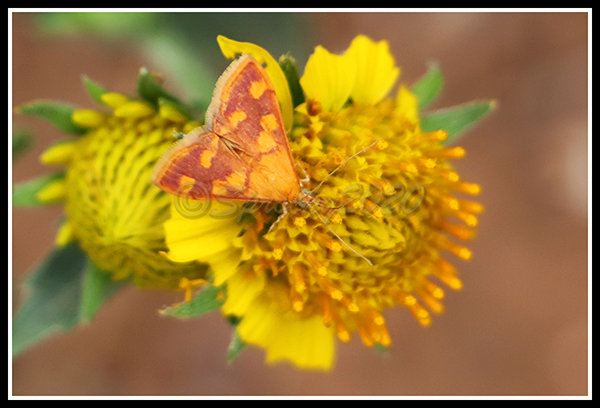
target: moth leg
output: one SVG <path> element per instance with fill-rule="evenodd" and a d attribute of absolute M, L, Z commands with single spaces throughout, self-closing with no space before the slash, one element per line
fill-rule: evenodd
<path fill-rule="evenodd" d="M 282 204 L 283 212 L 277 219 L 270 227 L 267 233 L 267 235 L 272 232 L 272 231 L 277 224 L 288 214 L 287 205 L 288 204 L 284 203 Z"/>
<path fill-rule="evenodd" d="M 306 172 L 306 171 L 300 164 L 296 162 L 296 166 L 301 170 L 305 177 L 305 178 L 299 180 L 301 184 L 302 183 L 307 183 L 310 181 L 310 177 Z"/>

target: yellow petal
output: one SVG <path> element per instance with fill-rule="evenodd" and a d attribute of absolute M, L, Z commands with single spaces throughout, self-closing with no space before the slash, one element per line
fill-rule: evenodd
<path fill-rule="evenodd" d="M 330 370 L 333 364 L 335 352 L 334 331 L 332 327 L 325 327 L 320 316 L 315 316 L 308 318 L 303 318 L 292 312 L 285 312 L 276 306 L 266 297 L 260 296 L 248 308 L 237 328 L 240 338 L 246 343 L 256 345 L 266 349 L 266 362 L 271 363 L 283 360 L 289 361 L 301 368 L 307 369 Z"/>
<path fill-rule="evenodd" d="M 328 111 L 339 111 L 346 102 L 350 96 L 354 86 L 356 74 L 356 67 L 351 59 L 346 54 L 342 55 L 336 55 L 331 53 L 321 46 L 317 46 L 307 62 L 304 73 L 300 81 L 302 87 L 308 99 L 315 99 L 321 104 L 322 108 Z"/>
<path fill-rule="evenodd" d="M 164 118 L 173 122 L 183 122 L 187 120 L 187 118 L 181 113 L 174 108 L 170 106 L 166 105 L 162 106 L 161 106 L 159 110 L 159 114 Z"/>
<path fill-rule="evenodd" d="M 138 101 L 132 101 L 124 104 L 115 109 L 114 113 L 117 117 L 133 119 L 137 119 L 149 116 L 155 113 L 154 109 L 148 104 L 144 102 Z"/>
<path fill-rule="evenodd" d="M 105 120 L 105 116 L 103 113 L 90 109 L 78 109 L 73 112 L 72 117 L 73 122 L 83 127 L 91 128 L 100 126 Z"/>
<path fill-rule="evenodd" d="M 265 280 L 264 276 L 255 276 L 252 274 L 236 273 L 227 280 L 227 299 L 222 308 L 223 313 L 227 315 L 232 315 L 243 316 L 248 312 L 249 306 L 265 287 Z"/>
<path fill-rule="evenodd" d="M 396 100 L 396 115 L 407 120 L 412 123 L 418 123 L 419 119 L 418 103 L 418 99 L 409 89 L 402 85 L 399 90 Z"/>
<path fill-rule="evenodd" d="M 286 129 L 290 129 L 293 121 L 293 111 L 292 98 L 287 80 L 281 68 L 275 59 L 266 50 L 259 46 L 248 42 L 238 42 L 219 35 L 217 39 L 222 52 L 226 58 L 233 59 L 239 54 L 249 54 L 253 57 L 260 63 L 266 65 L 265 69 L 274 86 L 278 98 L 281 106 L 283 121 Z"/>
<path fill-rule="evenodd" d="M 233 216 L 225 218 L 215 218 L 210 212 L 197 218 L 190 218 L 180 212 L 175 205 L 171 205 L 171 218 L 164 222 L 166 244 L 169 249 L 168 258 L 176 262 L 188 262 L 194 260 L 211 263 L 212 257 L 217 256 L 224 251 L 233 249 L 232 241 L 240 233 L 242 226 L 237 223 L 237 217 Z M 215 201 L 210 203 L 211 207 L 221 210 L 227 207 Z"/>
<path fill-rule="evenodd" d="M 183 133 L 187 133 L 186 134 L 190 132 L 198 127 L 202 126 L 201 125 L 198 121 L 192 120 L 191 120 L 184 125 L 183 129 Z"/>
<path fill-rule="evenodd" d="M 61 165 L 68 164 L 71 160 L 76 149 L 76 142 L 66 142 L 62 143 L 58 143 L 50 147 L 40 156 L 40 160 L 43 164 L 48 165 Z"/>
<path fill-rule="evenodd" d="M 129 102 L 129 98 L 121 93 L 113 92 L 109 92 L 101 95 L 100 97 L 103 103 L 111 108 L 115 109 L 128 102 Z"/>
<path fill-rule="evenodd" d="M 55 239 L 55 246 L 62 247 L 74 240 L 73 226 L 72 223 L 66 222 L 60 226 Z"/>
<path fill-rule="evenodd" d="M 210 264 L 214 277 L 214 286 L 220 286 L 238 271 L 238 266 L 241 260 L 242 250 L 235 248 L 229 248 L 219 253 L 210 258 Z"/>
<path fill-rule="evenodd" d="M 369 38 L 363 35 L 358 35 L 352 42 L 345 54 L 352 60 L 352 64 L 356 65 L 356 77 L 353 88 L 350 95 L 353 101 L 368 104 L 375 104 L 382 100 L 390 91 L 397 79 L 400 73 L 400 69 L 396 67 L 394 59 L 389 50 L 389 46 L 386 40 L 375 42 Z"/>
<path fill-rule="evenodd" d="M 61 179 L 55 181 L 48 184 L 36 194 L 37 200 L 41 203 L 49 204 L 59 202 L 64 200 L 67 194 L 66 183 L 65 179 Z"/>

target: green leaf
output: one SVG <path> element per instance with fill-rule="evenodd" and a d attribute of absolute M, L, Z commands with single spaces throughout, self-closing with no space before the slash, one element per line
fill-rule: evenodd
<path fill-rule="evenodd" d="M 86 257 L 77 244 L 72 244 L 54 250 L 46 260 L 28 278 L 26 285 L 30 290 L 30 295 L 13 319 L 12 347 L 14 355 L 22 351 L 36 341 L 58 329 L 70 329 L 79 322 L 79 313 L 81 298 L 81 281 L 87 263 Z"/>
<path fill-rule="evenodd" d="M 235 358 L 243 351 L 246 345 L 241 339 L 236 329 L 234 329 L 232 335 L 230 343 L 228 347 L 227 360 L 228 363 L 232 363 Z"/>
<path fill-rule="evenodd" d="M 204 290 L 189 302 L 185 302 L 172 306 L 161 311 L 161 313 L 168 316 L 172 316 L 180 318 L 187 318 L 199 316 L 214 310 L 222 306 L 226 297 L 218 295 L 225 289 L 222 287 L 207 286 Z"/>
<path fill-rule="evenodd" d="M 50 121 L 55 126 L 61 130 L 70 133 L 80 135 L 85 133 L 86 129 L 75 124 L 72 120 L 72 115 L 75 109 L 69 105 L 56 102 L 42 101 L 35 101 L 16 108 L 16 112 L 19 113 L 32 115 L 40 117 Z"/>
<path fill-rule="evenodd" d="M 444 82 L 442 73 L 437 63 L 430 63 L 428 66 L 428 71 L 412 86 L 411 91 L 418 97 L 420 110 L 428 106 L 442 90 Z"/>
<path fill-rule="evenodd" d="M 174 30 L 161 31 L 160 35 L 148 36 L 144 38 L 143 44 L 148 59 L 163 72 L 168 72 L 171 77 L 184 87 L 190 99 L 192 107 L 199 112 L 204 112 L 211 102 L 213 90 L 218 76 L 214 72 L 211 65 L 204 59 L 199 56 L 195 42 L 186 41 L 183 37 L 177 35 Z"/>
<path fill-rule="evenodd" d="M 54 174 L 49 175 L 25 182 L 13 185 L 12 203 L 14 206 L 29 207 L 39 206 L 44 204 L 39 202 L 37 198 L 37 193 L 50 183 L 64 177 L 64 172 L 59 172 Z"/>
<path fill-rule="evenodd" d="M 296 63 L 294 58 L 287 54 L 281 56 L 279 60 L 279 64 L 284 73 L 288 83 L 292 97 L 293 107 L 296 107 L 305 101 L 304 93 L 299 81 L 300 79 Z"/>
<path fill-rule="evenodd" d="M 102 304 L 104 302 L 124 286 L 124 282 L 120 281 L 115 281 L 111 279 L 110 271 L 106 271 L 99 268 L 92 262 L 88 261 L 83 280 L 82 299 L 80 307 L 80 320 L 83 322 L 91 322 Z"/>
<path fill-rule="evenodd" d="M 424 132 L 428 132 L 442 129 L 448 132 L 448 139 L 443 143 L 447 144 L 454 140 L 459 135 L 472 125 L 494 109 L 496 105 L 495 101 L 488 101 L 484 102 L 475 102 L 436 111 L 421 118 L 421 127 Z"/>
<path fill-rule="evenodd" d="M 62 247 L 55 249 L 35 271 L 30 274 L 24 286 L 29 290 L 29 295 L 13 319 L 13 355 L 18 354 L 39 340 L 60 329 L 67 330 L 72 328 L 81 322 L 90 322 L 101 305 L 105 301 L 124 285 L 122 283 L 112 281 L 109 274 L 95 266 L 86 256 L 77 243 L 72 243 Z"/>
<path fill-rule="evenodd" d="M 34 139 L 33 134 L 30 130 L 24 129 L 13 129 L 12 140 L 12 156 L 13 160 L 17 158 L 23 154 L 31 145 Z"/>
<path fill-rule="evenodd" d="M 102 95 L 110 91 L 99 85 L 86 76 L 83 76 L 83 81 L 87 91 L 92 97 L 95 101 L 101 104 L 104 104 L 101 98 Z"/>
<path fill-rule="evenodd" d="M 379 356 L 385 357 L 389 356 L 389 349 L 381 344 L 379 343 L 375 343 L 374 345 L 374 349 Z"/>
<path fill-rule="evenodd" d="M 143 67 L 139 71 L 137 83 L 137 94 L 143 99 L 157 106 L 159 102 L 159 98 L 166 100 L 172 101 L 178 104 L 182 103 L 173 95 L 166 91 L 147 68 Z"/>
<path fill-rule="evenodd" d="M 41 29 L 54 34 L 73 35 L 79 35 L 87 33 L 95 33 L 115 37 L 126 34 L 133 33 L 152 33 L 156 28 L 156 21 L 159 13 L 137 12 L 57 12 L 55 13 L 38 13 L 35 17 Z"/>

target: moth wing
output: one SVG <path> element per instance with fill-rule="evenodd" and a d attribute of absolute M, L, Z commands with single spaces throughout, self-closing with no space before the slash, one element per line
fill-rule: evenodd
<path fill-rule="evenodd" d="M 300 194 L 300 184 L 286 134 L 278 101 L 272 84 L 263 67 L 250 55 L 244 55 L 231 63 L 217 83 L 212 100 L 207 112 L 205 126 L 192 131 L 167 151 L 157 163 L 152 178 L 154 183 L 168 193 L 193 199 L 220 198 L 232 200 L 290 202 Z"/>
<path fill-rule="evenodd" d="M 207 112 L 206 126 L 221 137 L 230 142 L 233 147 L 239 151 L 239 157 L 255 170 L 249 176 L 250 189 L 264 196 L 266 191 L 273 190 L 269 195 L 278 197 L 277 201 L 292 201 L 300 194 L 300 184 L 284 125 L 278 99 L 273 85 L 264 68 L 250 55 L 244 54 L 228 67 L 217 83 L 212 101 Z"/>

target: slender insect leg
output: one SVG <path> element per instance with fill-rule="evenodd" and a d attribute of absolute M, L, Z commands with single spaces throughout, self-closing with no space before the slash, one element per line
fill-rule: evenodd
<path fill-rule="evenodd" d="M 267 233 L 267 234 L 271 233 L 274 228 L 288 213 L 287 207 L 287 203 L 284 203 L 282 204 L 283 212 L 277 219 L 270 227 Z"/>
<path fill-rule="evenodd" d="M 298 180 L 302 183 L 306 183 L 310 181 L 310 176 L 307 174 L 305 169 L 296 162 L 297 167 L 299 167 L 303 174 L 304 174 L 305 178 Z"/>

